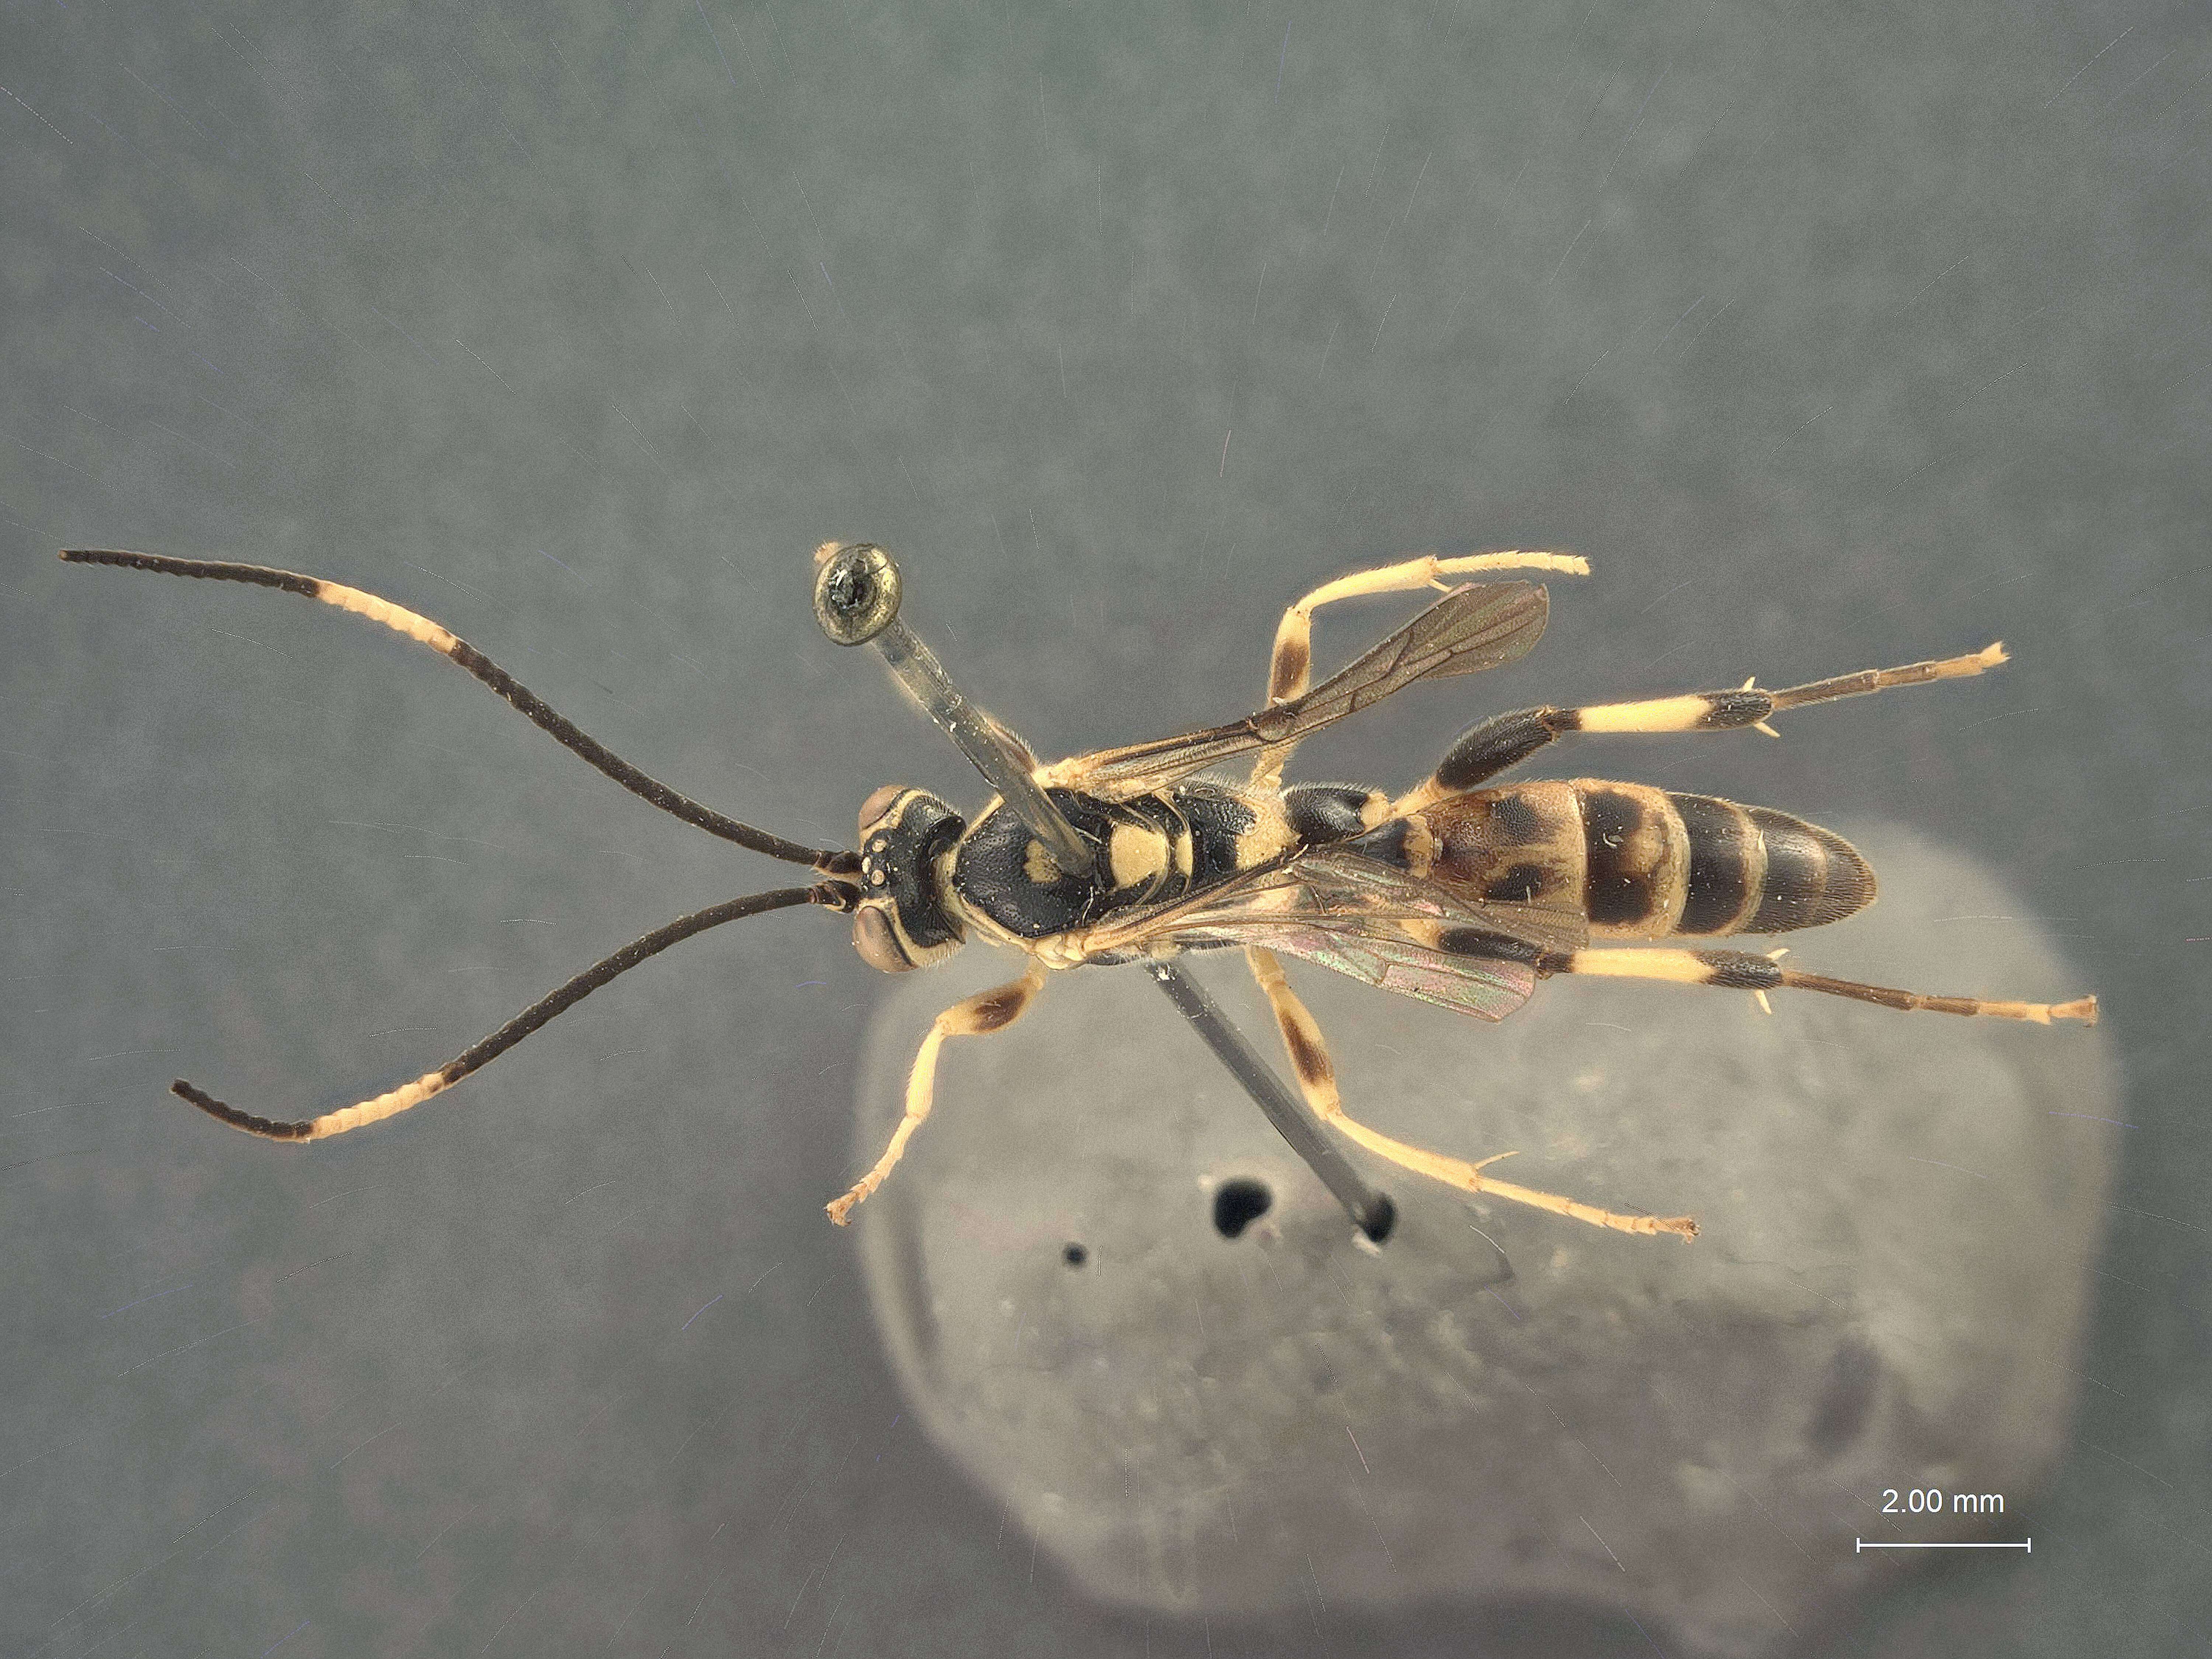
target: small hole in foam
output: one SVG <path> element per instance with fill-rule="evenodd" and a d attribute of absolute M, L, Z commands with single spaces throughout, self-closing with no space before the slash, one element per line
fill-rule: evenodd
<path fill-rule="evenodd" d="M 1266 1213 L 1272 1206 L 1272 1195 L 1267 1187 L 1259 1181 L 1241 1177 L 1224 1182 L 1216 1191 L 1212 1203 L 1212 1224 L 1222 1237 L 1233 1239 L 1240 1236 L 1252 1222 Z"/>

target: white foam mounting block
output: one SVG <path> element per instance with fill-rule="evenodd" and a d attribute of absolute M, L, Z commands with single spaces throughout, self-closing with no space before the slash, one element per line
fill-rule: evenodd
<path fill-rule="evenodd" d="M 1563 1597 L 1622 1610 L 1709 1651 L 1752 1653 L 1929 1556 L 1861 1552 L 1856 1539 L 2008 1540 L 2063 1449 L 2110 1164 L 2116 1067 L 2100 1031 L 1891 1010 L 1784 991 L 1765 1016 L 1747 994 L 1610 980 L 1553 979 L 1510 1020 L 1491 1026 L 1294 963 L 1292 978 L 1331 1042 L 1348 1110 L 1402 1139 L 1468 1157 L 1517 1151 L 1500 1175 L 1616 1209 L 1697 1215 L 1697 1241 L 1625 1236 L 1436 1185 L 1355 1152 L 1398 1202 L 1397 1231 L 1379 1250 L 1358 1246 L 1340 1209 L 1138 970 L 1056 975 L 1031 1012 L 1003 1036 L 946 1044 L 933 1113 L 888 1185 L 856 1214 L 872 1300 L 896 1374 L 933 1439 L 1012 1514 L 1084 1594 L 1123 1607 L 1218 1617 L 1320 1607 Z M 1881 902 L 1844 925 L 1787 938 L 1792 966 L 1929 992 L 2060 1001 L 2092 990 L 1988 871 L 1906 830 L 1875 825 L 1850 833 L 1880 873 Z M 872 1021 L 859 1108 L 855 1167 L 874 1158 L 895 1119 L 915 1048 L 939 1006 L 1017 970 L 1012 957 L 980 950 L 897 983 Z M 1236 952 L 1188 958 L 1231 1014 L 1281 1065 L 1274 1029 Z M 2004 1515 L 1884 1515 L 1884 1491 L 1914 1487 L 2004 1496 Z M 1267 1208 L 1231 1237 L 1216 1223 L 1228 1182 L 1257 1183 Z"/>

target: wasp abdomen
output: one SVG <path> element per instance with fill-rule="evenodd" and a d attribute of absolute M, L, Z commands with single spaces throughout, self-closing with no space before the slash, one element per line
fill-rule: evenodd
<path fill-rule="evenodd" d="M 1843 920 L 1873 900 L 1876 882 L 1863 858 L 1840 836 L 1786 813 L 1640 785 L 1588 779 L 1528 783 L 1455 796 L 1413 814 L 1424 834 L 1398 837 L 1402 854 L 1425 858 L 1427 876 L 1494 902 L 1537 902 L 1583 911 L 1597 937 L 1654 938 L 1668 935 L 1786 932 Z"/>

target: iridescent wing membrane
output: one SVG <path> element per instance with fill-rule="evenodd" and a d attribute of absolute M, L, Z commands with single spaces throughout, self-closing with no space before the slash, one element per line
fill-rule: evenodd
<path fill-rule="evenodd" d="M 1446 678 L 1487 670 L 1516 661 L 1534 648 L 1546 628 L 1549 604 L 1545 588 L 1534 583 L 1468 584 L 1455 589 L 1343 670 L 1301 696 L 1229 724 L 1158 740 L 1077 756 L 1045 769 L 1040 781 L 1118 801 L 1164 788 L 1187 776 L 1255 750 L 1297 741 L 1421 679 Z"/>
<path fill-rule="evenodd" d="M 1306 960 L 1376 987 L 1488 1020 L 1501 1020 L 1526 1002 L 1536 985 L 1535 954 L 1577 951 L 1588 941 L 1588 922 L 1578 913 L 1528 903 L 1490 902 L 1458 895 L 1440 883 L 1416 878 L 1340 846 L 1310 849 L 1231 878 L 1206 891 L 1140 912 L 1086 934 L 1085 946 L 1094 951 L 1157 950 L 1164 945 L 1252 945 Z"/>

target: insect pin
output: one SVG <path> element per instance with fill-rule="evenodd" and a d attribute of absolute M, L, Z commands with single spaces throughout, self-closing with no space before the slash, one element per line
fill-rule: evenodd
<path fill-rule="evenodd" d="M 1372 1241 L 1388 1236 L 1394 1207 L 1350 1163 L 1336 1135 L 1395 1165 L 1458 1188 L 1632 1234 L 1696 1236 L 1694 1218 L 1615 1212 L 1487 1174 L 1505 1152 L 1473 1161 L 1398 1141 L 1345 1112 L 1321 1030 L 1284 975 L 1285 955 L 1485 1021 L 1505 1018 L 1556 974 L 1597 975 L 1750 991 L 1807 990 L 1908 1011 L 2094 1024 L 2095 997 L 2052 1004 L 1921 994 L 1782 967 L 1779 956 L 1655 941 L 1790 932 L 1844 920 L 1875 897 L 1875 874 L 1856 849 L 1832 832 L 1775 810 L 1597 778 L 1497 784 L 1492 780 L 1556 741 L 1577 733 L 1684 733 L 1765 728 L 1773 716 L 1824 702 L 1983 672 L 2007 660 L 2002 647 L 1769 690 L 1754 687 L 1497 714 L 1462 734 L 1428 778 L 1397 795 L 1361 785 L 1282 782 L 1284 767 L 1303 738 L 1412 684 L 1510 664 L 1534 649 L 1548 620 L 1548 590 L 1524 579 L 1446 586 L 1445 578 L 1513 571 L 1588 574 L 1581 557 L 1536 550 L 1413 558 L 1324 583 L 1285 611 L 1274 640 L 1265 708 L 1231 723 L 1041 765 L 1018 735 L 960 694 L 937 659 L 899 618 L 900 570 L 886 550 L 865 542 L 816 550 L 815 615 L 836 643 L 873 645 L 902 687 L 968 755 L 995 793 L 972 821 L 929 791 L 890 784 L 860 806 L 855 850 L 810 848 L 725 817 L 616 757 L 472 647 L 435 623 L 363 590 L 271 568 L 104 550 L 65 550 L 64 561 L 264 586 L 353 611 L 439 651 L 617 784 L 709 834 L 811 870 L 820 880 L 711 905 L 644 935 L 561 987 L 444 1065 L 391 1091 L 313 1118 L 283 1121 L 247 1114 L 179 1079 L 172 1091 L 223 1123 L 277 1141 L 325 1139 L 395 1115 L 440 1094 L 618 975 L 689 936 L 745 917 L 808 904 L 849 914 L 862 958 L 889 973 L 929 967 L 975 938 L 1025 957 L 1019 977 L 947 1007 L 924 1037 L 909 1074 L 902 1115 L 879 1159 L 826 1210 L 839 1224 L 885 1180 L 933 1108 L 938 1056 L 947 1038 L 998 1033 L 1018 1021 L 1058 969 L 1136 963 L 1151 975 Z M 1270 1005 L 1298 1085 L 1294 1096 L 1178 962 L 1186 951 L 1238 947 Z M 1322 607 L 1360 596 L 1436 590 L 1443 596 L 1340 672 L 1311 682 L 1310 622 Z"/>

